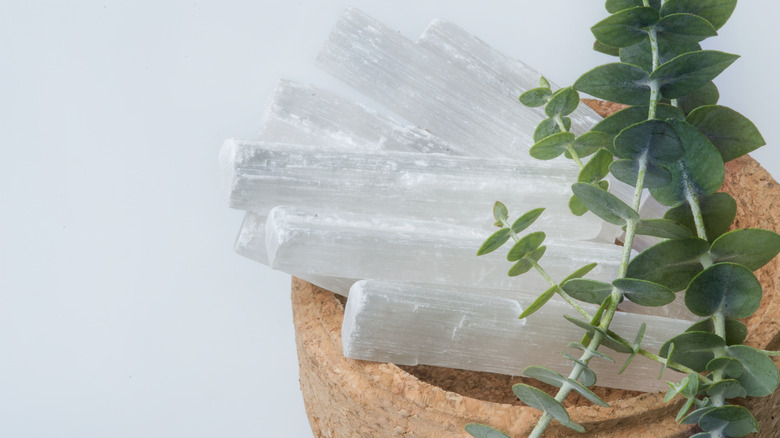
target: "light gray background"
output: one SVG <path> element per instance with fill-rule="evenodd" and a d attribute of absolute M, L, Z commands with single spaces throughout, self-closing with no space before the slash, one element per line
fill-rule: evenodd
<path fill-rule="evenodd" d="M 226 208 L 219 190 L 217 151 L 226 137 L 254 137 L 265 104 L 279 77 L 311 82 L 352 96 L 354 92 L 313 67 L 313 60 L 347 1 L 77 1 L 73 2 L 16 0 L 0 4 L 0 305 L 0 437 L 195 437 L 310 437 L 299 390 L 287 277 L 233 254 L 231 248 L 243 214 Z M 356 0 L 351 3 L 415 40 L 432 18 L 450 19 L 499 49 L 530 64 L 561 85 L 571 84 L 580 74 L 607 59 L 590 51 L 589 26 L 605 16 L 601 1 L 564 0 L 402 1 Z M 770 106 L 778 100 L 778 6 L 773 2 L 742 2 L 729 24 L 706 46 L 743 55 L 719 80 L 723 103 L 745 114 L 760 127 L 769 145 L 753 155 L 775 175 L 780 175 L 778 111 Z"/>

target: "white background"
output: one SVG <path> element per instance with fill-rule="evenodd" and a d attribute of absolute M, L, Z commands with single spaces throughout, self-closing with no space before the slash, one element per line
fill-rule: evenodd
<path fill-rule="evenodd" d="M 254 136 L 266 101 L 280 77 L 311 82 L 349 95 L 350 90 L 314 67 L 313 60 L 347 1 L 47 1 L 7 0 L 0 4 L 0 385 L 0 437 L 310 437 L 298 387 L 288 277 L 232 254 L 232 244 L 243 214 L 227 209 L 219 191 L 217 152 L 224 138 Z M 569 85 L 582 73 L 608 59 L 592 52 L 589 27 L 605 15 L 601 1 L 563 0 L 403 1 L 355 0 L 351 3 L 414 40 L 433 17 L 450 20 L 501 50 L 529 64 L 559 84 Z M 778 7 L 774 2 L 742 1 L 730 23 L 706 46 L 743 55 L 718 81 L 723 103 L 745 114 L 760 127 L 769 145 L 753 155 L 775 175 L 780 175 L 778 111 L 770 105 L 778 100 Z"/>

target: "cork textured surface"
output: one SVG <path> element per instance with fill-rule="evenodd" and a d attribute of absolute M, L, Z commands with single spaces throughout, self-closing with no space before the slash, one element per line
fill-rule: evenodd
<path fill-rule="evenodd" d="M 540 414 L 516 400 L 511 391 L 511 384 L 526 380 L 516 377 L 426 366 L 406 367 L 343 358 L 340 334 L 344 308 L 336 295 L 293 277 L 292 286 L 292 302 L 300 371 L 300 384 L 314 437 L 340 438 L 359 437 L 373 438 L 394 437 L 470 437 L 463 428 L 469 421 L 492 425 L 516 437 L 527 436 Z M 595 388 L 611 405 L 607 409 L 573 398 L 567 402 L 572 419 L 586 427 L 586 434 L 577 434 L 553 421 L 545 437 L 635 437 L 680 438 L 690 436 L 696 429 L 673 422 L 680 402 L 662 403 L 663 394 Z M 727 164 L 727 175 L 723 189 L 737 199 L 738 213 L 734 228 L 760 227 L 780 232 L 780 188 L 767 172 L 750 157 L 742 157 Z M 746 343 L 757 348 L 780 349 L 780 299 L 778 289 L 780 261 L 776 258 L 756 273 L 764 288 L 764 296 L 759 311 L 745 321 L 750 333 Z M 772 396 L 759 399 L 747 398 L 743 402 L 758 417 L 762 432 L 776 431 L 780 421 L 780 390 Z M 586 102 L 603 115 L 616 110 L 620 106 L 599 102 Z"/>

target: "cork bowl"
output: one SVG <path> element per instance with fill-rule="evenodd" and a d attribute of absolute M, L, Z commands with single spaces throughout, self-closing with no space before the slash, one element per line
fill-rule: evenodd
<path fill-rule="evenodd" d="M 525 380 L 516 377 L 425 366 L 407 367 L 348 359 L 343 356 L 340 332 L 343 318 L 343 304 L 336 295 L 295 278 L 292 282 L 292 303 L 300 370 L 300 382 L 309 421 L 315 437 L 341 438 L 356 437 L 470 437 L 463 429 L 468 422 L 487 423 L 516 437 L 527 436 L 541 413 L 515 400 L 510 385 Z M 596 388 L 596 392 L 610 403 L 610 407 L 602 408 L 574 398 L 567 401 L 572 419 L 586 427 L 586 434 L 578 434 L 554 422 L 544 437 L 686 437 L 695 433 L 695 426 L 677 424 L 673 419 L 680 406 L 679 402 L 664 403 L 662 393 L 644 393 Z M 738 212 L 735 228 L 758 227 L 780 232 L 780 187 L 752 158 L 745 156 L 727 164 L 727 176 L 722 190 L 737 198 Z M 745 344 L 761 349 L 780 349 L 780 292 L 778 282 L 780 258 L 776 258 L 756 273 L 765 290 L 760 309 L 745 322 L 750 331 Z M 762 437 L 775 433 L 780 422 L 780 390 L 773 395 L 759 399 L 749 398 L 740 400 L 758 417 Z"/>

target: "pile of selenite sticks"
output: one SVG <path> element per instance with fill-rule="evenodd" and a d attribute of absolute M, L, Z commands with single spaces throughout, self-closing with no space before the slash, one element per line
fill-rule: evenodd
<path fill-rule="evenodd" d="M 540 263 L 558 281 L 579 267 L 595 261 L 599 264 L 587 277 L 609 283 L 616 277 L 622 248 L 613 243 L 621 232 L 590 213 L 577 218 L 568 211 L 571 184 L 577 180 L 578 168 L 568 159 L 541 161 L 529 157 L 533 131 L 545 117 L 543 110 L 524 107 L 516 98 L 524 91 L 539 85 L 539 73 L 504 55 L 449 22 L 434 21 L 416 44 L 355 9 L 347 9 L 317 59 L 318 65 L 418 127 L 406 126 L 371 109 L 310 85 L 281 80 L 267 109 L 258 140 L 226 140 L 219 156 L 228 206 L 247 211 L 234 249 L 240 254 L 348 297 L 342 332 L 344 354 L 351 358 L 410 365 L 423 364 L 518 375 L 525 366 L 542 364 L 567 373 L 572 363 L 561 355 L 569 343 L 580 339 L 583 331 L 560 316 L 575 313 L 566 303 L 553 299 L 542 310 L 522 321 L 517 315 L 549 286 L 535 271 L 509 278 L 505 250 L 477 258 L 476 251 L 493 231 L 492 206 L 501 199 L 510 208 L 510 219 L 536 207 L 547 209 L 532 229 L 546 232 L 546 254 Z M 631 340 L 643 322 L 648 323 L 643 346 L 656 352 L 664 341 L 685 330 L 693 318 L 673 303 L 651 315 L 619 311 L 611 328 Z M 595 360 L 591 365 L 600 377 L 596 385 L 653 392 L 666 387 L 658 378 L 659 364 L 639 359 L 620 375 L 621 354 L 610 352 L 618 364 Z M 601 119 L 583 104 L 571 116 L 573 133 L 582 134 Z M 634 189 L 612 180 L 611 192 L 627 200 Z M 661 217 L 663 209 L 649 202 L 642 206 L 644 216 Z"/>

